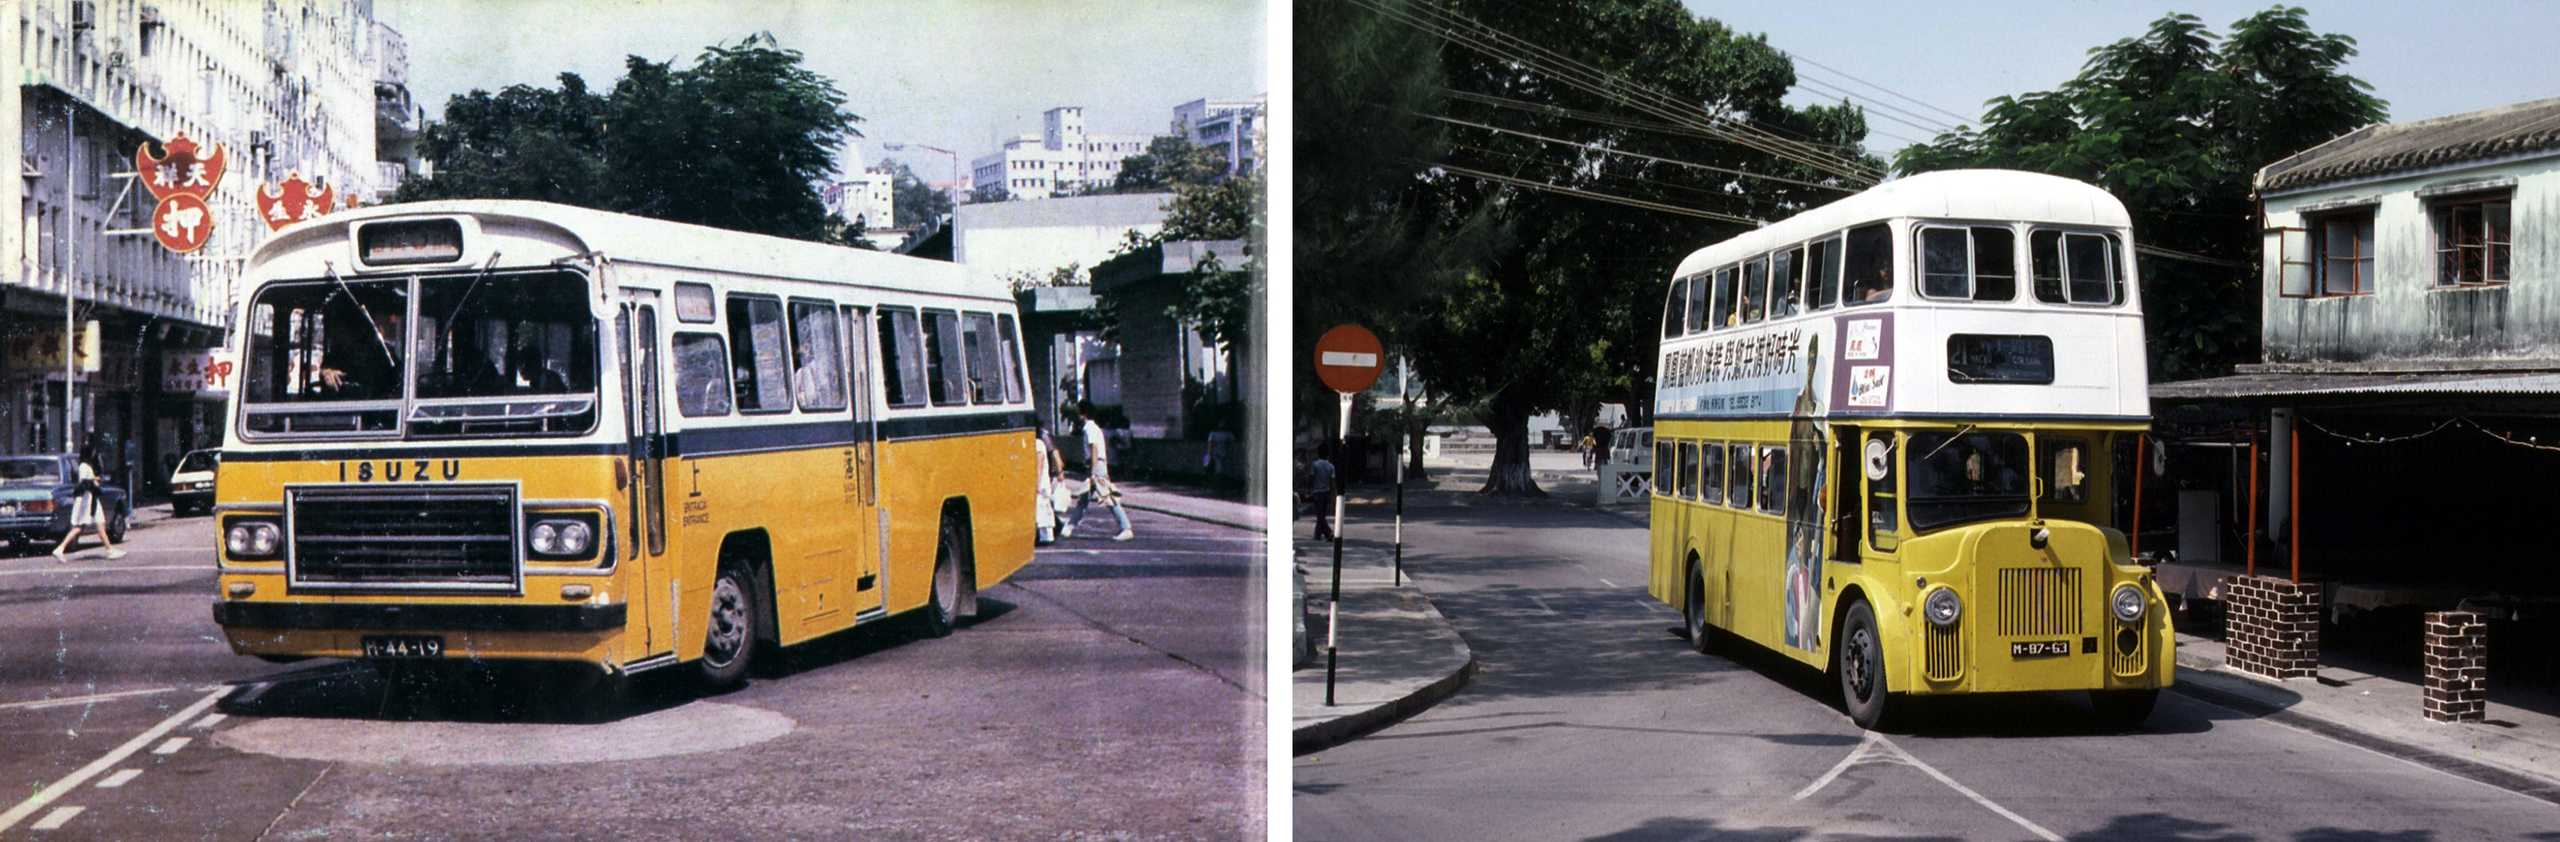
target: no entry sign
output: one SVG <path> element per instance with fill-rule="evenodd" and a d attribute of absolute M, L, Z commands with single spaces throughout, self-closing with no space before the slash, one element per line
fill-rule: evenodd
<path fill-rule="evenodd" d="M 1315 346 L 1315 368 L 1321 382 L 1332 390 L 1347 394 L 1364 391 L 1374 383 L 1382 371 L 1382 344 L 1370 331 L 1357 325 L 1345 324 L 1331 328 L 1319 338 Z"/>

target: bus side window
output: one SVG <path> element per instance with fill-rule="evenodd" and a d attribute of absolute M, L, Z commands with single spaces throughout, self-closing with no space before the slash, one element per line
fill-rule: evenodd
<path fill-rule="evenodd" d="M 1765 257 L 1751 259 L 1744 266 L 1740 296 L 1741 302 L 1740 321 L 1745 324 L 1761 322 L 1766 314 L 1768 275 L 1768 262 Z"/>
<path fill-rule="evenodd" d="M 1669 496 L 1675 494 L 1676 480 L 1671 474 L 1674 461 L 1672 451 L 1674 444 L 1671 440 L 1657 440 L 1653 446 L 1653 464 L 1655 469 L 1652 483 L 1654 492 L 1658 495 Z"/>
<path fill-rule="evenodd" d="M 843 357 L 836 311 L 833 305 L 821 302 L 794 301 L 791 305 L 792 347 L 795 365 L 794 379 L 797 402 L 803 411 L 841 411 L 847 408 L 846 392 L 841 364 Z"/>
<path fill-rule="evenodd" d="M 1804 268 L 1801 250 L 1793 248 L 1777 253 L 1774 257 L 1771 291 L 1770 318 L 1775 319 L 1793 315 L 1803 309 L 1803 280 Z"/>
<path fill-rule="evenodd" d="M 1738 269 L 1729 266 L 1715 271 L 1712 292 L 1713 297 L 1709 328 L 1714 329 L 1738 324 L 1735 318 Z"/>
<path fill-rule="evenodd" d="M 1011 314 L 998 314 L 1000 342 L 1001 367 L 1003 371 L 1005 398 L 1006 403 L 1021 403 L 1027 399 L 1027 386 L 1022 364 L 1021 348 L 1014 318 Z"/>
<path fill-rule="evenodd" d="M 1758 508 L 1761 512 L 1782 516 L 1786 514 L 1785 501 L 1788 476 L 1787 468 L 1788 452 L 1784 445 L 1763 445 L 1760 450 L 1758 493 Z"/>
<path fill-rule="evenodd" d="M 729 358 L 721 336 L 709 333 L 682 332 L 674 336 L 678 409 L 686 417 L 712 417 L 728 415 L 732 410 Z"/>
<path fill-rule="evenodd" d="M 1710 287 L 1709 277 L 1705 272 L 1688 279 L 1686 318 L 1686 332 L 1691 333 L 1701 332 L 1710 326 L 1707 315 Z"/>
<path fill-rule="evenodd" d="M 964 347 L 972 402 L 982 405 L 1002 404 L 1005 389 L 997 363 L 998 347 L 993 314 L 971 312 L 964 315 Z"/>
<path fill-rule="evenodd" d="M 2042 481 L 2045 501 L 2066 504 L 2079 504 L 2087 501 L 2085 446 L 2080 440 L 2049 438 L 2040 440 L 2045 457 L 2042 461 L 2043 472 Z"/>
<path fill-rule="evenodd" d="M 1843 306 L 1855 306 L 1889 300 L 1892 293 L 1892 236 L 1888 225 L 1880 223 L 1852 229 L 1845 236 L 1843 258 L 1845 292 Z"/>
<path fill-rule="evenodd" d="M 789 412 L 793 404 L 789 379 L 790 364 L 784 336 L 780 302 L 770 299 L 733 296 L 729 300 L 729 332 L 738 406 L 743 413 Z"/>
<path fill-rule="evenodd" d="M 918 315 L 914 310 L 902 308 L 882 308 L 879 312 L 879 344 L 884 375 L 882 379 L 888 406 L 900 408 L 923 406 L 926 402 L 926 383 L 923 348 Z"/>
<path fill-rule="evenodd" d="M 1687 279 L 1674 279 L 1668 290 L 1662 324 L 1662 337 L 1667 339 L 1682 336 L 1685 315 L 1683 309 L 1686 299 Z"/>
<path fill-rule="evenodd" d="M 1676 475 L 1677 479 L 1679 496 L 1688 500 L 1699 499 L 1699 490 L 1697 478 L 1699 463 L 1699 443 L 1691 441 L 1681 441 L 1678 446 Z"/>
<path fill-rule="evenodd" d="M 2016 297 L 2016 284 L 2014 234 L 2009 228 L 1977 226 L 1972 228 L 1974 284 L 1973 299 L 1980 301 L 2013 301 Z"/>
<path fill-rule="evenodd" d="M 1701 444 L 1702 465 L 1699 477 L 1699 499 L 1707 503 L 1720 504 L 1724 501 L 1724 485 L 1726 481 L 1724 467 L 1724 448 L 1720 444 L 1710 442 Z"/>
<path fill-rule="evenodd" d="M 1811 273 L 1808 278 L 1814 310 L 1824 310 L 1835 306 L 1840 300 L 1840 273 L 1841 265 L 1840 236 L 1834 235 L 1809 244 L 1808 263 Z"/>
<path fill-rule="evenodd" d="M 949 311 L 928 310 L 924 312 L 924 355 L 927 378 L 926 389 L 931 402 L 937 406 L 961 405 L 966 403 L 966 373 L 957 313 Z"/>
<path fill-rule="evenodd" d="M 1868 435 L 1866 449 L 1861 455 L 1862 471 L 1867 486 L 1868 543 L 1876 551 L 1889 552 L 1898 546 L 1898 494 L 1896 490 L 1898 454 L 1894 453 L 1894 438 L 1891 432 L 1875 432 Z"/>
<path fill-rule="evenodd" d="M 1727 504 L 1737 509 L 1748 509 L 1752 504 L 1753 450 L 1750 444 L 1735 443 L 1729 446 L 1727 462 L 1727 479 L 1725 499 Z"/>

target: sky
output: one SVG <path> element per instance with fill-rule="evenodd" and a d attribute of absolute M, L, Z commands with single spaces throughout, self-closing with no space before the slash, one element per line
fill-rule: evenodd
<path fill-rule="evenodd" d="M 929 181 L 950 178 L 951 159 L 932 152 L 885 152 L 885 142 L 925 144 L 955 151 L 964 177 L 971 158 L 995 151 L 1001 138 L 1040 131 L 1040 112 L 1059 105 L 1083 105 L 1088 132 L 1158 134 L 1172 122 L 1172 107 L 1198 98 L 1248 98 L 1265 92 L 1265 8 L 1261 0 L 1123 0 L 928 0 L 901 2 L 767 0 L 377 0 L 376 17 L 407 38 L 410 91 L 435 119 L 451 95 L 521 83 L 554 88 L 559 72 L 578 72 L 597 91 L 611 88 L 629 55 L 690 65 L 706 46 L 769 30 L 784 47 L 802 51 L 807 67 L 834 79 L 866 138 L 855 141 L 868 162 L 899 158 Z"/>
<path fill-rule="evenodd" d="M 1978 122 L 1985 99 L 2054 88 L 2078 73 L 2089 49 L 2143 33 L 2151 22 L 2175 10 L 2194 14 L 2215 33 L 2274 4 L 2270 2 L 2095 2 L 2091 0 L 2044 0 L 2040 2 L 1874 3 L 1682 0 L 1690 10 L 1747 33 L 1766 33 L 1772 45 L 1840 72 L 1798 65 L 1799 80 L 1811 79 L 1911 113 L 1904 114 L 1870 106 L 1871 148 L 1888 159 L 1906 143 L 1883 132 L 1926 141 L 1934 132 L 1901 122 L 1954 124 L 1954 118 L 1843 78 L 1842 73 Z M 2560 6 L 2531 0 L 2468 0 L 2451 4 L 2410 2 L 2294 3 L 2308 8 L 2312 30 L 2354 37 L 2359 53 L 2347 61 L 2346 71 L 2372 84 L 2374 94 L 2387 102 L 2390 121 L 2414 120 L 2560 95 L 2560 63 L 2551 53 L 2560 43 Z M 1838 101 L 1839 95 L 1801 84 L 1793 101 Z"/>

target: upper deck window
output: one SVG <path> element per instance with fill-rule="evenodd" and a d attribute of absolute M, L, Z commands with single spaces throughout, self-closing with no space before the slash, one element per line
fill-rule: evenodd
<path fill-rule="evenodd" d="M 1662 328 L 1662 337 L 1666 339 L 1675 338 L 1683 334 L 1684 308 L 1687 296 L 1686 289 L 1690 281 L 1683 277 L 1672 281 L 1666 296 Z"/>
<path fill-rule="evenodd" d="M 1811 292 L 1812 309 L 1817 311 L 1831 308 L 1840 301 L 1841 238 L 1836 235 L 1809 243 L 1807 262 L 1809 269 L 1807 282 Z"/>
<path fill-rule="evenodd" d="M 1772 258 L 1772 268 L 1770 318 L 1775 319 L 1791 316 L 1803 310 L 1804 293 L 1802 252 L 1799 248 L 1777 252 Z"/>
<path fill-rule="evenodd" d="M 1767 302 L 1768 261 L 1764 258 L 1756 258 L 1744 263 L 1740 292 L 1740 303 L 1739 322 L 1745 324 L 1758 323 L 1765 317 Z"/>
<path fill-rule="evenodd" d="M 1957 300 L 2007 301 L 2015 299 L 2014 238 L 2008 228 L 1988 226 L 1924 226 L 1918 232 L 1921 290 L 1924 297 Z"/>
<path fill-rule="evenodd" d="M 1887 301 L 1892 295 L 1893 239 L 1888 224 L 1878 223 L 1852 229 L 1844 236 L 1844 306 L 1857 306 Z"/>
<path fill-rule="evenodd" d="M 1686 311 L 1686 331 L 1692 333 L 1700 332 L 1707 329 L 1710 324 L 1707 318 L 1708 303 L 1710 290 L 1708 276 L 1703 272 L 1688 279 Z"/>
<path fill-rule="evenodd" d="M 1739 271 L 1737 267 L 1729 266 L 1715 271 L 1712 293 L 1713 299 L 1710 314 L 1710 329 L 1739 324 L 1736 315 L 1737 293 L 1739 282 Z"/>
<path fill-rule="evenodd" d="M 2036 298 L 2044 303 L 2111 306 L 2124 300 L 2115 238 L 2111 235 L 2089 232 L 2066 232 L 2039 228 L 2030 239 Z"/>

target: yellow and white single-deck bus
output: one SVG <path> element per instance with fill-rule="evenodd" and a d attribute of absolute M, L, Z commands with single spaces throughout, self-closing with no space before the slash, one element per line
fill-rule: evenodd
<path fill-rule="evenodd" d="M 2126 726 L 2142 721 L 2173 676 L 2173 635 L 2162 597 L 2115 524 L 2128 512 L 2133 453 L 2149 422 L 2143 333 L 2128 217 L 2120 202 L 2096 187 L 2057 177 L 2009 171 L 1951 171 L 1899 179 L 1690 254 L 1669 283 L 1658 368 L 1649 593 L 1684 612 L 1688 637 L 1701 652 L 1730 633 L 1837 675 L 1847 710 L 1862 727 L 1876 727 L 1895 696 L 2085 689 L 2102 719 Z"/>
<path fill-rule="evenodd" d="M 935 634 L 974 611 L 974 593 L 1003 581 L 1033 557 L 1034 425 L 1014 304 L 1002 286 L 951 264 L 528 201 L 460 201 L 383 206 L 326 216 L 282 230 L 249 258 L 234 337 L 244 375 L 233 401 L 216 489 L 219 583 L 213 614 L 235 651 L 259 656 L 575 662 L 614 676 L 687 663 L 715 687 L 741 682 L 754 654 L 914 610 Z"/>

